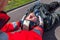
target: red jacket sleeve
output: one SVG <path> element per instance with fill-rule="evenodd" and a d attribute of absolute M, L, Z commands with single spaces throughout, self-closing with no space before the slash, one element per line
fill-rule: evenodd
<path fill-rule="evenodd" d="M 20 28 L 21 27 L 21 23 L 19 22 L 12 22 L 8 23 L 0 30 L 4 32 L 8 32 L 16 30 Z"/>
<path fill-rule="evenodd" d="M 30 31 L 24 30 L 21 31 L 12 33 L 11 32 L 7 33 L 9 38 L 9 40 L 42 40 L 42 36 L 41 35 L 43 34 L 39 34 L 33 30 Z M 41 28 L 39 31 L 42 33 L 42 32 Z"/>
<path fill-rule="evenodd" d="M 29 40 L 42 40 L 42 37 L 40 33 L 40 35 L 33 31 L 30 31 L 29 36 Z"/>
<path fill-rule="evenodd" d="M 29 35 L 29 40 L 42 40 L 43 32 L 43 28 L 40 27 L 39 30 L 35 29 L 34 29 L 30 31 L 29 30 L 29 34 L 28 37 Z M 36 27 L 37 27 L 37 26 L 36 25 Z M 38 25 L 38 27 L 39 27 L 39 26 Z"/>
<path fill-rule="evenodd" d="M 8 40 L 42 40 L 42 36 L 33 31 L 29 31 L 23 30 L 23 31 L 12 33 L 11 32 L 7 33 L 9 38 Z"/>

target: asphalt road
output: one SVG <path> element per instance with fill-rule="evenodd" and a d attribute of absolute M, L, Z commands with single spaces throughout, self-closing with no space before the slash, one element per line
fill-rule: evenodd
<path fill-rule="evenodd" d="M 8 12 L 8 14 L 11 18 L 9 22 L 12 22 L 20 20 L 22 17 L 26 12 L 28 8 L 32 6 L 35 2 L 30 4 L 29 4 L 25 6 L 19 8 L 15 10 Z M 60 40 L 60 23 L 58 24 L 57 24 L 53 27 L 55 28 L 53 28 L 49 31 L 44 33 L 43 40 Z"/>

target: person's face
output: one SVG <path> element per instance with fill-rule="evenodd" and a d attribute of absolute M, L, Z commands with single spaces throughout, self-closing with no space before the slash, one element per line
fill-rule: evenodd
<path fill-rule="evenodd" d="M 37 21 L 37 17 L 35 16 L 33 12 L 29 14 L 26 18 L 26 20 L 32 21 L 35 22 Z"/>

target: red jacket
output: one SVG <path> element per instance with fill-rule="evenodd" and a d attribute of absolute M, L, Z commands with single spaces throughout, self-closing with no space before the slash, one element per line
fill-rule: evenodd
<path fill-rule="evenodd" d="M 39 31 L 40 31 L 40 34 L 39 34 L 36 32 L 34 30 L 28 31 L 27 30 L 21 30 L 21 31 L 14 31 L 15 30 L 19 29 L 21 26 L 20 22 L 12 22 L 12 23 L 9 23 L 5 25 L 2 29 L 0 30 L 6 33 L 8 37 L 8 40 L 42 40 L 42 32 L 43 31 L 41 27 Z M 13 31 L 14 31 L 14 32 Z"/>

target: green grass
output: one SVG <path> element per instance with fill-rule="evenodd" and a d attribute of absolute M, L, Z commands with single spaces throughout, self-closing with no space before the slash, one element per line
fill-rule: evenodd
<path fill-rule="evenodd" d="M 11 0 L 10 2 L 9 0 L 7 7 L 6 5 L 5 11 L 6 11 L 10 10 L 19 6 L 21 6 L 28 3 L 34 1 L 32 0 Z"/>

